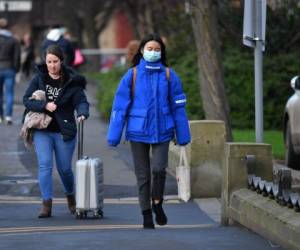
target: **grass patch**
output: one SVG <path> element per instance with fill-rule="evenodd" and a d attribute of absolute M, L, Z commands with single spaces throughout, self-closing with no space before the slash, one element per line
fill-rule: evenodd
<path fill-rule="evenodd" d="M 264 131 L 264 142 L 272 145 L 272 150 L 273 158 L 283 160 L 284 158 L 285 151 L 282 131 L 272 130 L 267 130 L 269 131 Z M 253 130 L 239 130 L 233 129 L 233 134 L 234 142 L 255 142 L 255 131 Z"/>

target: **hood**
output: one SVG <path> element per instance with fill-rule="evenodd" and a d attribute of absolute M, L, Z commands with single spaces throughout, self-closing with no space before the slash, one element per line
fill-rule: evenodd
<path fill-rule="evenodd" d="M 4 29 L 0 29 L 0 35 L 8 37 L 12 37 L 13 36 L 11 32 L 8 30 Z"/>
<path fill-rule="evenodd" d="M 62 69 L 65 73 L 66 79 L 66 81 L 70 81 L 69 80 L 73 83 L 70 84 L 73 86 L 75 86 L 75 85 L 83 87 L 85 89 L 87 83 L 85 77 L 84 77 L 80 75 L 75 71 L 71 68 L 64 65 L 62 65 Z M 48 73 L 47 67 L 46 63 L 45 63 L 38 65 L 36 68 L 38 75 L 40 75 L 42 79 L 45 79 Z"/>
<path fill-rule="evenodd" d="M 59 28 L 55 28 L 55 29 L 50 30 L 46 37 L 48 40 L 55 41 L 55 42 L 59 40 L 62 34 L 60 29 Z"/>

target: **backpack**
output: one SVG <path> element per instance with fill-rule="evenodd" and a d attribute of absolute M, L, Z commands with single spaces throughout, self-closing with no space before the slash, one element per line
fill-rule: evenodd
<path fill-rule="evenodd" d="M 133 67 L 133 75 L 131 87 L 131 94 L 132 98 L 134 96 L 135 86 L 137 71 L 137 67 L 135 67 L 137 66 Z M 165 68 L 166 74 L 166 76 L 169 83 L 170 77 L 170 69 L 171 68 L 167 67 Z"/>

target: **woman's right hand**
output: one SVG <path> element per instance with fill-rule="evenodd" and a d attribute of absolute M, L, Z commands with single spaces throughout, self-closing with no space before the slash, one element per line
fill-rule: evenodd
<path fill-rule="evenodd" d="M 46 110 L 48 110 L 50 112 L 54 112 L 56 110 L 57 106 L 54 102 L 49 102 L 46 104 L 46 108 L 45 106 Z"/>

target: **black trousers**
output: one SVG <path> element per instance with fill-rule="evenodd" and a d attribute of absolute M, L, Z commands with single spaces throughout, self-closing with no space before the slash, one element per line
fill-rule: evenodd
<path fill-rule="evenodd" d="M 131 147 L 133 158 L 135 173 L 137 180 L 139 203 L 142 211 L 146 210 L 151 208 L 151 198 L 157 200 L 163 199 L 164 191 L 165 187 L 166 173 L 166 169 L 168 165 L 168 160 L 169 142 L 167 142 L 156 144 L 150 144 L 138 142 L 131 142 Z M 150 157 L 150 148 L 152 153 L 152 157 Z"/>

